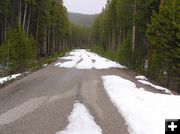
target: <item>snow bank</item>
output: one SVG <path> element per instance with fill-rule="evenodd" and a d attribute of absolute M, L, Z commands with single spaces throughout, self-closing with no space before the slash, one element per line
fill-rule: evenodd
<path fill-rule="evenodd" d="M 23 74 L 13 74 L 15 75 L 11 75 L 6 77 L 0 78 L 0 84 L 4 84 L 3 83 L 13 79 L 15 79 L 19 76 Z"/>
<path fill-rule="evenodd" d="M 139 82 L 145 84 L 146 85 L 150 85 L 151 87 L 155 87 L 154 88 L 162 91 L 169 94 L 172 94 L 171 91 L 163 87 L 156 85 L 153 84 L 148 81 L 142 80 L 138 80 Z"/>
<path fill-rule="evenodd" d="M 123 68 L 122 69 L 126 68 L 126 67 L 119 64 L 115 62 L 108 59 L 102 57 L 96 54 L 83 49 L 76 49 L 71 52 L 70 51 L 70 56 L 60 58 L 60 59 L 71 60 L 66 62 L 65 62 L 58 66 L 61 67 L 68 68 L 85 69 L 93 69 L 91 68 L 100 69 L 119 68 Z M 54 65 L 57 66 L 57 64 Z"/>
<path fill-rule="evenodd" d="M 139 82 L 143 84 L 148 85 L 155 88 L 156 89 L 160 90 L 168 94 L 172 94 L 173 93 L 169 90 L 163 87 L 156 85 L 153 84 L 149 82 L 147 78 L 144 76 L 137 76 L 134 78 L 138 79 Z"/>
<path fill-rule="evenodd" d="M 44 64 L 43 67 L 47 67 L 48 65 L 49 64 Z"/>
<path fill-rule="evenodd" d="M 144 76 L 141 75 L 139 76 L 134 77 L 137 79 L 144 80 L 149 80 Z"/>
<path fill-rule="evenodd" d="M 142 88 L 138 89 L 134 83 L 130 81 L 117 76 L 109 75 L 111 76 L 102 76 L 103 81 L 105 89 L 108 95 L 113 103 L 118 109 L 121 114 L 124 118 L 128 126 L 129 133 L 132 134 L 163 134 L 165 130 L 165 119 L 178 119 L 180 116 L 180 96 L 168 95 L 157 94 L 146 91 L 145 92 Z"/>
<path fill-rule="evenodd" d="M 102 134 L 102 131 L 100 127 L 95 123 L 94 119 L 90 114 L 88 110 L 83 104 L 79 103 L 75 103 L 74 106 L 74 108 L 71 114 L 68 118 L 69 119 L 69 123 L 70 123 L 65 130 L 58 132 L 55 133 L 57 134 Z"/>
<path fill-rule="evenodd" d="M 126 67 L 121 65 L 118 63 L 110 60 L 106 58 L 100 56 L 95 53 L 91 52 L 86 52 L 89 57 L 96 62 L 93 63 L 93 67 L 97 69 L 103 69 L 116 68 L 120 68 L 125 69 Z"/>

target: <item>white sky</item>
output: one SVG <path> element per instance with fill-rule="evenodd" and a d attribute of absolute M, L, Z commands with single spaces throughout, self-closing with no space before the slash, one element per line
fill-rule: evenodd
<path fill-rule="evenodd" d="M 107 1 L 108 0 L 63 0 L 64 2 L 65 7 L 69 10 L 68 11 L 77 13 L 90 14 L 94 14 L 99 13 L 103 10 L 102 9 L 105 5 Z"/>

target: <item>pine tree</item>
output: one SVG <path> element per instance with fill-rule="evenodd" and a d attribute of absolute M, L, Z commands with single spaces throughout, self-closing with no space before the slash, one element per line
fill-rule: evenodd
<path fill-rule="evenodd" d="M 164 7 L 161 7 L 161 9 L 159 13 L 160 14 L 156 13 L 153 14 L 151 24 L 149 25 L 147 33 L 151 42 L 153 49 L 153 55 L 152 64 L 150 68 L 151 73 L 152 72 L 157 72 L 154 74 L 157 78 L 166 77 L 164 76 L 167 72 L 167 86 L 169 86 L 171 81 L 173 78 L 175 72 L 175 68 L 177 69 L 178 67 L 177 62 L 179 58 L 176 56 L 180 54 L 179 51 L 178 53 L 180 38 L 176 35 L 180 32 L 179 25 L 179 19 L 177 14 L 179 14 L 177 9 L 175 7 L 179 7 L 171 1 L 172 2 L 168 1 L 167 2 Z"/>
<path fill-rule="evenodd" d="M 32 63 L 36 56 L 35 51 L 35 46 L 32 40 L 27 37 L 26 36 L 24 32 L 21 28 L 18 27 L 13 29 L 9 31 L 8 32 L 8 36 L 4 46 L 0 48 L 1 50 L 0 57 L 1 63 L 8 67 L 8 70 L 10 74 L 17 72 L 22 72 L 26 70 Z"/>

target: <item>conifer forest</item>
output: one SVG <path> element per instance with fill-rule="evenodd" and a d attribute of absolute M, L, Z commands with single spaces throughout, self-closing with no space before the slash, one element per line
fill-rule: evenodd
<path fill-rule="evenodd" d="M 77 48 L 83 48 L 90 49 L 95 52 L 110 59 L 114 60 L 127 67 L 131 70 L 145 75 L 152 80 L 156 81 L 173 90 L 180 92 L 180 0 L 108 0 L 106 5 L 103 9 L 101 13 L 97 15 L 92 26 L 88 27 L 74 24 L 68 19 L 68 12 L 66 8 L 63 4 L 63 0 L 0 0 L 0 75 L 4 75 L 26 71 L 30 68 L 37 65 L 42 59 L 47 59 L 55 55 L 61 54 L 69 50 Z"/>

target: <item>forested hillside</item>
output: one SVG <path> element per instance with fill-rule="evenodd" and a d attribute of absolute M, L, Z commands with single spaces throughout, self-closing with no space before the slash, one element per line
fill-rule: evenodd
<path fill-rule="evenodd" d="M 96 19 L 93 26 L 92 31 L 92 35 L 94 47 L 96 51 L 106 56 L 116 60 L 134 70 L 138 71 L 147 75 L 153 79 L 158 81 L 167 86 L 178 90 L 180 86 L 180 82 L 179 78 L 180 74 L 180 35 L 179 37 L 180 29 L 180 1 L 178 0 L 124 0 L 108 0 L 106 7 L 102 12 Z"/>
<path fill-rule="evenodd" d="M 68 12 L 68 15 L 71 22 L 77 25 L 91 27 L 92 26 L 94 21 L 97 16 L 97 14 L 92 15 L 88 15 L 84 14 L 74 13 Z"/>
<path fill-rule="evenodd" d="M 5 68 L 5 72 L 12 73 L 25 71 L 30 66 L 35 63 L 36 65 L 37 59 L 41 59 L 41 57 L 46 57 L 51 56 L 57 53 L 60 53 L 67 49 L 70 49 L 78 44 L 76 43 L 82 44 L 84 39 L 85 38 L 89 38 L 88 31 L 84 32 L 82 27 L 77 27 L 69 22 L 67 10 L 63 5 L 63 0 L 0 0 L 0 71 Z M 83 36 L 81 40 L 80 36 Z"/>

